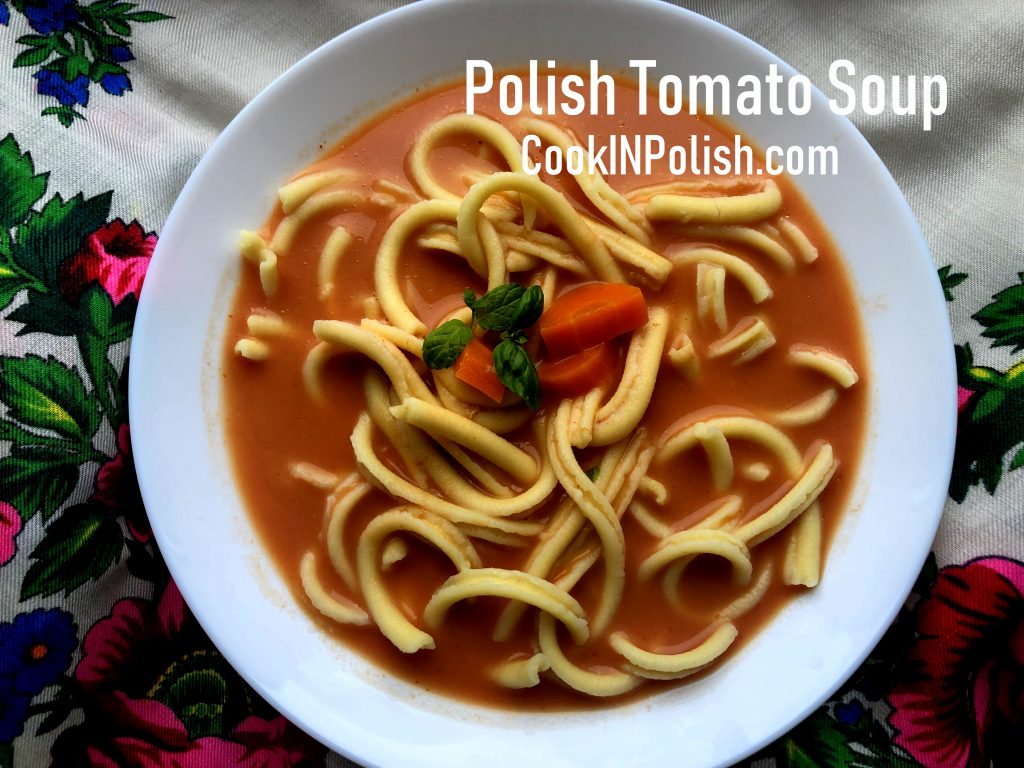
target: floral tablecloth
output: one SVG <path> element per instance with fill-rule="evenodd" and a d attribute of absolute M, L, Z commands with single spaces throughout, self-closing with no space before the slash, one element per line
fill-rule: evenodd
<path fill-rule="evenodd" d="M 397 3 L 149 0 L 0 0 L 0 564 L 0 766 L 241 766 L 344 765 L 272 710 L 235 673 L 206 638 L 168 575 L 149 530 L 134 474 L 126 396 L 132 322 L 152 250 L 175 197 L 207 146 L 237 111 L 275 76 L 323 41 Z M 694 2 L 682 4 L 724 22 L 781 55 L 827 91 L 828 63 L 846 57 L 866 74 L 943 74 L 949 82 L 949 109 L 926 134 L 912 118 L 852 115 L 891 170 L 921 221 L 949 302 L 960 380 L 958 443 L 945 515 L 932 552 L 902 613 L 868 661 L 822 708 L 749 762 L 754 766 L 901 768 L 1024 765 L 1024 357 L 1024 56 L 1024 6 L 1019 0 L 978 2 Z"/>

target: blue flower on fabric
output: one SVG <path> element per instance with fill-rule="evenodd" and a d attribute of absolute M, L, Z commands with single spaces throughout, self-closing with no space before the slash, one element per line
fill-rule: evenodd
<path fill-rule="evenodd" d="M 0 680 L 0 743 L 9 743 L 23 732 L 25 722 L 27 718 L 30 701 L 30 697 L 14 691 L 10 681 Z"/>
<path fill-rule="evenodd" d="M 67 106 L 75 104 L 88 105 L 89 97 L 89 80 L 87 76 L 81 75 L 69 82 L 57 72 L 47 69 L 43 69 L 33 75 L 37 82 L 37 92 L 42 95 L 55 97 L 61 104 Z"/>
<path fill-rule="evenodd" d="M 839 703 L 835 705 L 834 714 L 838 721 L 846 725 L 854 725 L 864 716 L 866 709 L 860 701 L 854 699 L 847 703 Z"/>
<path fill-rule="evenodd" d="M 69 667 L 78 642 L 75 623 L 71 614 L 59 609 L 39 609 L 16 616 L 13 621 L 0 624 L 0 692 L 9 685 L 14 694 L 24 694 L 31 698 L 56 681 Z"/>
<path fill-rule="evenodd" d="M 120 63 L 133 60 L 135 58 L 130 49 L 126 46 L 112 46 L 108 52 L 109 56 L 112 61 Z"/>
<path fill-rule="evenodd" d="M 63 32 L 68 24 L 79 20 L 79 14 L 76 0 L 46 0 L 26 5 L 23 11 L 32 29 L 43 35 L 48 35 L 55 32 Z"/>
<path fill-rule="evenodd" d="M 0 25 L 6 26 L 9 22 L 10 16 L 10 11 L 6 3 L 0 0 Z"/>
<path fill-rule="evenodd" d="M 126 91 L 132 90 L 131 82 L 125 74 L 117 74 L 109 73 L 102 76 L 101 81 L 101 86 L 103 90 L 112 95 L 120 96 Z"/>

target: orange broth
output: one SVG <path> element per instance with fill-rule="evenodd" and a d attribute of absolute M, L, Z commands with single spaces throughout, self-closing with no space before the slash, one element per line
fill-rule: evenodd
<path fill-rule="evenodd" d="M 304 357 L 316 341 L 309 330 L 314 320 L 328 318 L 358 322 L 363 315 L 362 300 L 372 294 L 375 250 L 395 213 L 369 207 L 360 211 L 326 214 L 309 223 L 291 249 L 279 254 L 279 291 L 271 301 L 263 295 L 255 269 L 246 265 L 231 311 L 223 360 L 226 426 L 236 479 L 269 556 L 318 626 L 377 664 L 420 688 L 494 707 L 533 710 L 571 709 L 620 703 L 678 683 L 649 682 L 632 693 L 610 701 L 589 699 L 549 678 L 533 689 L 509 690 L 490 682 L 485 671 L 498 662 L 533 654 L 537 628 L 532 612 L 524 615 L 510 641 L 495 643 L 490 636 L 505 600 L 489 598 L 454 605 L 435 637 L 436 649 L 405 656 L 375 628 L 343 626 L 323 618 L 308 602 L 299 580 L 299 561 L 312 547 L 324 585 L 343 596 L 349 592 L 330 566 L 322 536 L 325 493 L 290 475 L 292 462 L 309 462 L 343 476 L 356 469 L 348 438 L 363 407 L 362 379 L 367 364 L 345 355 L 330 362 L 325 378 L 326 404 L 315 404 L 305 394 L 301 374 Z M 863 377 L 867 373 L 855 301 L 840 258 L 811 209 L 786 177 L 773 177 L 783 193 L 783 214 L 799 225 L 819 248 L 820 258 L 789 273 L 733 242 L 726 249 L 750 257 L 771 284 L 774 297 L 758 307 L 734 280 L 726 285 L 731 320 L 756 312 L 766 317 L 777 340 L 775 350 L 743 366 L 701 357 L 701 377 L 693 383 L 666 363 L 642 424 L 655 437 L 686 414 L 707 408 L 743 408 L 758 416 L 803 402 L 831 384 L 821 374 L 786 364 L 780 357 L 796 341 L 826 347 L 847 358 Z M 314 169 L 354 168 L 367 179 L 381 176 L 413 187 L 405 175 L 405 158 L 419 131 L 436 118 L 465 110 L 462 82 L 416 94 L 355 131 L 316 162 Z M 656 542 L 627 512 L 623 520 L 627 558 L 626 592 L 608 634 L 621 628 L 639 646 L 664 652 L 681 650 L 707 626 L 665 608 L 660 577 L 641 584 L 635 570 Z M 804 453 L 820 438 L 830 441 L 841 465 L 820 499 L 825 527 L 825 551 L 850 500 L 866 418 L 867 388 L 862 382 L 843 393 L 823 422 L 784 430 Z M 411 242 L 402 264 L 409 306 L 429 325 L 459 304 L 464 287 L 483 294 L 484 283 L 455 256 L 419 249 Z M 637 115 L 635 86 L 619 80 L 615 116 L 558 117 L 553 121 L 603 141 L 610 133 L 659 133 L 670 143 L 682 143 L 692 133 L 711 136 L 711 144 L 733 144 L 733 131 L 705 117 Z M 711 488 L 704 454 L 698 448 L 649 471 L 669 488 L 668 508 L 647 504 L 665 523 L 681 520 L 722 495 Z M 434 549 L 410 539 L 408 556 L 384 574 L 386 584 L 411 617 L 418 617 L 433 591 L 453 573 L 451 564 Z M 727 565 L 700 557 L 684 575 L 687 606 L 711 612 L 744 592 L 732 585 Z M 233 354 L 233 341 L 247 334 L 246 317 L 256 308 L 270 308 L 300 332 L 285 340 L 272 340 L 269 360 L 254 363 Z M 316 271 L 320 252 L 334 225 L 343 223 L 355 238 L 337 278 L 341 289 L 325 303 L 318 298 Z M 727 664 L 759 627 L 805 589 L 781 585 L 777 569 L 773 585 L 757 607 L 735 621 L 740 637 L 717 664 Z M 755 461 L 769 463 L 773 475 L 764 482 L 753 482 L 738 471 L 731 492 L 749 501 L 766 498 L 779 486 L 782 469 L 764 449 L 736 440 L 732 449 L 737 469 Z M 479 158 L 473 141 L 439 148 L 430 158 L 437 178 L 454 189 L 465 188 L 457 171 L 467 165 L 504 170 Z M 675 269 L 659 292 L 646 291 L 649 303 L 693 309 L 695 266 Z M 397 502 L 376 489 L 346 525 L 353 559 L 357 534 L 373 516 Z M 513 551 L 475 540 L 485 566 L 521 567 L 533 546 Z M 561 645 L 573 661 L 585 665 L 614 665 L 617 656 L 601 642 L 578 653 L 564 634 Z M 651 177 L 608 176 L 607 181 L 620 192 L 670 179 L 666 163 Z M 600 561 L 573 592 L 585 608 L 594 606 L 602 568 Z M 755 571 L 766 561 L 781 561 L 783 535 L 752 548 Z M 582 208 L 596 214 L 569 176 L 551 182 Z M 671 226 L 657 225 L 653 248 L 660 252 L 679 239 Z M 508 125 L 493 97 L 479 105 L 478 112 Z M 699 349 L 715 338 L 714 330 L 696 324 L 691 335 Z M 262 231 L 269 235 L 283 216 L 279 204 Z"/>

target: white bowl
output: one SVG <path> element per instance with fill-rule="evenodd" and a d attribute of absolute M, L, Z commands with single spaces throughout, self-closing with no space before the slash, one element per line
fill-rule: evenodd
<path fill-rule="evenodd" d="M 925 242 L 898 188 L 874 152 L 846 119 L 833 115 L 819 92 L 809 116 L 733 117 L 733 124 L 760 145 L 835 144 L 841 156 L 841 175 L 796 179 L 847 260 L 862 313 L 870 366 L 870 421 L 855 498 L 860 506 L 843 518 L 820 587 L 792 603 L 729 662 L 705 678 L 632 704 L 605 710 L 541 715 L 487 710 L 438 697 L 385 675 L 320 631 L 297 605 L 257 539 L 232 478 L 223 437 L 219 375 L 225 320 L 240 268 L 235 244 L 238 230 L 263 221 L 281 181 L 314 158 L 318 147 L 420 83 L 463 75 L 467 57 L 519 65 L 531 58 L 581 63 L 596 57 L 606 68 L 625 68 L 630 59 L 657 59 L 662 73 L 763 75 L 772 62 L 787 76 L 794 71 L 761 47 L 710 20 L 659 2 L 517 0 L 507 4 L 452 0 L 417 3 L 352 29 L 306 57 L 267 88 L 226 128 L 194 172 L 167 221 L 143 291 L 132 349 L 130 403 L 137 471 L 154 531 L 169 568 L 198 620 L 231 663 L 270 702 L 317 739 L 365 765 L 398 766 L 706 766 L 730 764 L 777 737 L 816 707 L 852 673 L 883 633 L 908 593 L 933 538 L 947 489 L 955 431 L 955 382 L 952 343 L 943 297 Z"/>

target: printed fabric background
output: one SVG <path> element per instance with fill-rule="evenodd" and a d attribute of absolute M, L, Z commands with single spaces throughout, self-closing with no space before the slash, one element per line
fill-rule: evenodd
<path fill-rule="evenodd" d="M 158 234 L 183 183 L 211 141 L 241 107 L 288 66 L 336 34 L 398 4 L 393 2 L 117 0 L 0 0 L 0 555 L 0 766 L 310 766 L 351 764 L 313 743 L 248 689 L 206 638 L 171 581 L 150 534 L 134 474 L 126 394 L 132 321 Z M 927 134 L 914 118 L 852 116 L 891 170 L 922 224 L 949 300 L 960 382 L 958 444 L 946 511 L 932 554 L 899 618 L 866 663 L 827 704 L 747 764 L 799 768 L 965 768 L 1021 766 L 1024 756 L 1024 241 L 1024 6 L 1018 2 L 738 2 L 682 2 L 758 41 L 826 89 L 828 64 L 836 58 L 851 58 L 865 74 L 943 74 L 949 82 L 949 110 Z M 863 587 L 872 588 L 868 562 Z"/>

